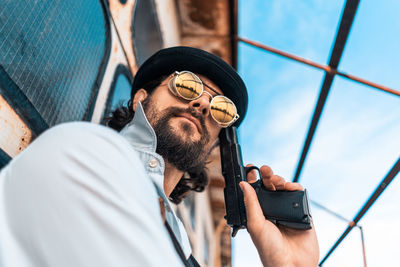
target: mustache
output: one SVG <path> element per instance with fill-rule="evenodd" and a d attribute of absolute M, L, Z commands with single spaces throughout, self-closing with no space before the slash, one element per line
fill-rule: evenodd
<path fill-rule="evenodd" d="M 205 120 L 204 116 L 200 113 L 194 108 L 192 107 L 184 108 L 174 107 L 170 107 L 168 110 L 168 112 L 171 117 L 174 116 L 178 116 L 183 113 L 189 114 L 198 120 L 201 126 L 203 132 L 206 132 Z"/>

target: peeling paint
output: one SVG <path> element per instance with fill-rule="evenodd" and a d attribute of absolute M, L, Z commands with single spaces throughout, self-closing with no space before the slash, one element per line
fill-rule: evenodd
<path fill-rule="evenodd" d="M 12 157 L 14 157 L 28 146 L 32 139 L 32 132 L 0 94 L 0 148 Z"/>

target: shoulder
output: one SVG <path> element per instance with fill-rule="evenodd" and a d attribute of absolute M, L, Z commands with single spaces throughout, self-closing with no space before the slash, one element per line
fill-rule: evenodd
<path fill-rule="evenodd" d="M 19 155 L 10 164 L 15 173 L 17 168 L 23 170 L 30 168 L 32 173 L 34 173 L 43 180 L 53 180 L 57 177 L 60 179 L 76 179 L 85 180 L 92 179 L 93 181 L 110 180 L 115 184 L 124 184 L 138 179 L 146 174 L 138 152 L 132 148 L 130 144 L 117 132 L 104 126 L 86 122 L 72 122 L 58 125 L 51 128 L 43 133 Z"/>
<path fill-rule="evenodd" d="M 60 207 L 74 207 L 76 213 L 84 208 L 81 203 L 91 203 L 94 212 L 105 212 L 110 205 L 117 209 L 126 210 L 136 207 L 141 211 L 158 209 L 157 194 L 154 185 L 148 176 L 137 151 L 131 148 L 128 142 L 116 132 L 103 126 L 84 122 L 74 122 L 59 125 L 51 128 L 38 137 L 32 144 L 15 158 L 8 167 L 10 170 L 6 179 L 12 182 L 17 190 L 29 185 L 30 193 L 24 196 L 36 202 L 44 197 L 50 199 Z"/>
<path fill-rule="evenodd" d="M 45 140 L 48 142 L 52 140 L 59 142 L 63 141 L 72 142 L 76 142 L 84 145 L 83 141 L 87 141 L 91 140 L 96 141 L 100 141 L 97 138 L 101 137 L 103 140 L 108 139 L 123 140 L 123 138 L 114 130 L 105 126 L 97 124 L 86 122 L 69 122 L 54 126 L 42 133 L 37 139 L 40 140 Z"/>
<path fill-rule="evenodd" d="M 10 222 L 10 234 L 21 240 L 33 240 L 31 245 L 45 248 L 47 265 L 57 265 L 61 261 L 69 262 L 71 266 L 130 266 L 134 265 L 145 266 L 175 266 L 179 265 L 163 225 L 159 209 L 158 195 L 139 158 L 138 152 L 131 148 L 128 142 L 116 132 L 103 126 L 79 122 L 81 123 L 69 123 L 56 126 L 40 135 L 33 143 L 11 162 L 2 182 L 7 212 L 5 219 Z M 154 257 L 149 251 L 149 246 L 159 253 L 158 257 Z M 62 250 L 53 244 L 63 244 Z M 21 195 L 25 201 L 21 203 Z"/>
<path fill-rule="evenodd" d="M 87 122 L 71 122 L 58 125 L 51 128 L 39 136 L 28 148 L 28 150 L 33 150 L 40 146 L 40 150 L 45 154 L 67 153 L 70 156 L 89 156 L 95 158 L 103 158 L 111 161 L 120 160 L 123 158 L 128 159 L 132 157 L 136 160 L 138 159 L 136 153 L 125 139 L 117 132 L 107 127 L 100 125 Z"/>

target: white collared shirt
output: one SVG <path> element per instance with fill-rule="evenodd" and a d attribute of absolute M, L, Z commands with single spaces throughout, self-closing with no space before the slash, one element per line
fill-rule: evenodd
<path fill-rule="evenodd" d="M 82 122 L 67 123 L 54 127 L 40 135 L 31 145 L 12 160 L 0 173 L 0 265 L 5 267 L 88 266 L 182 266 L 162 221 L 158 199 L 160 194 L 167 206 L 167 219 L 184 249 L 186 256 L 191 255 L 187 236 L 172 210 L 163 192 L 164 166 L 163 160 L 156 152 L 156 137 L 139 104 L 134 120 L 122 130 L 121 134 L 103 126 Z"/>

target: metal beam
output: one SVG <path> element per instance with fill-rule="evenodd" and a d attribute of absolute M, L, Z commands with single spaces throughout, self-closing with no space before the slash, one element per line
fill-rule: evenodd
<path fill-rule="evenodd" d="M 351 225 L 355 224 L 354 223 L 354 221 L 351 221 L 345 218 L 341 215 L 331 210 L 315 201 L 311 199 L 310 198 L 310 202 L 315 205 L 319 208 L 323 210 L 337 218 Z M 361 239 L 361 244 L 362 248 L 363 256 L 364 267 L 367 267 L 366 253 L 365 250 L 365 242 L 364 238 L 363 229 L 361 225 L 357 224 L 356 223 L 355 227 L 358 227 L 360 231 Z"/>
<path fill-rule="evenodd" d="M 319 264 L 320 267 L 344 239 L 357 224 L 361 219 L 367 212 L 377 199 L 383 192 L 400 171 L 400 156 L 397 161 L 388 173 L 380 183 L 370 197 L 363 206 L 354 218 L 349 224 L 348 228 L 344 232 L 339 238 Z"/>
<path fill-rule="evenodd" d="M 230 35 L 231 41 L 230 39 L 231 47 L 231 64 L 233 68 L 237 70 L 238 64 L 238 42 L 237 38 L 238 32 L 238 0 L 229 0 L 230 12 Z"/>
<path fill-rule="evenodd" d="M 359 4 L 359 0 L 347 0 L 341 19 L 341 22 L 337 33 L 335 42 L 334 47 L 332 51 L 329 63 L 330 68 L 337 69 L 340 60 L 356 13 Z M 295 183 L 299 180 L 302 169 L 314 135 L 320 118 L 327 98 L 334 78 L 334 74 L 326 72 L 323 84 L 320 93 L 313 116 L 310 126 L 298 164 L 293 180 Z"/>
<path fill-rule="evenodd" d="M 237 37 L 237 41 L 242 42 L 247 44 L 275 54 L 304 64 L 324 71 L 328 73 L 333 75 L 337 75 L 345 78 L 376 89 L 398 96 L 400 96 L 400 91 L 367 80 L 338 70 L 330 67 L 330 66 L 317 63 L 307 59 L 297 56 L 275 48 L 241 37 Z"/>

